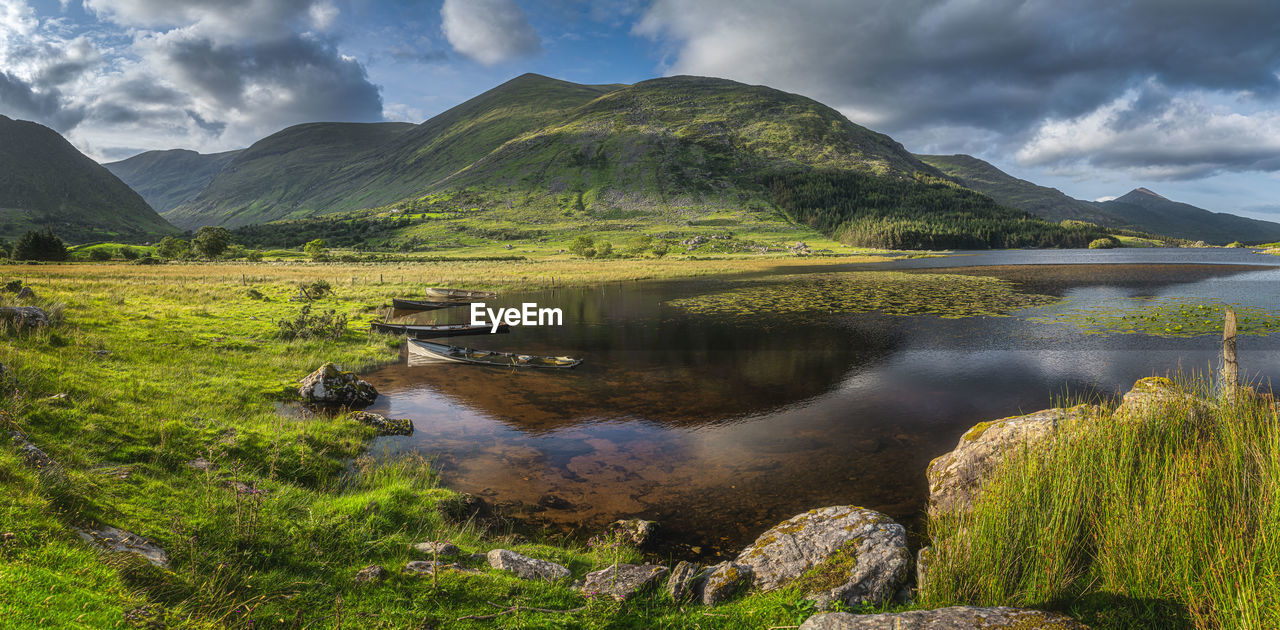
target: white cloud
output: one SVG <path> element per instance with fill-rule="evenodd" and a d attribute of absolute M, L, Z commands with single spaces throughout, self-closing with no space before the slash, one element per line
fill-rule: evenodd
<path fill-rule="evenodd" d="M 449 42 L 456 51 L 485 65 L 492 65 L 518 57 L 537 53 L 542 49 L 540 39 L 528 21 L 527 16 L 513 0 L 445 0 L 441 9 L 444 34 Z"/>

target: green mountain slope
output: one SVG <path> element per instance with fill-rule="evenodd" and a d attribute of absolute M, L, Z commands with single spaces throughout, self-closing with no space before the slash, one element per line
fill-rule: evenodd
<path fill-rule="evenodd" d="M 922 161 L 933 166 L 964 186 L 987 195 L 999 203 L 1028 212 L 1036 216 L 1055 222 L 1069 219 L 1086 221 L 1110 227 L 1122 227 L 1124 222 L 1093 203 L 1073 198 L 1056 189 L 1037 185 L 1031 182 L 1011 176 L 985 161 L 968 155 L 917 155 Z"/>
<path fill-rule="evenodd" d="M 1170 200 L 1145 188 L 1138 188 L 1117 199 L 1096 204 L 1105 211 L 1130 225 L 1152 232 L 1192 240 L 1202 240 L 1211 244 L 1226 244 L 1233 241 L 1252 243 L 1270 242 L 1280 240 L 1280 224 L 1223 213 L 1213 212 L 1187 204 Z"/>
<path fill-rule="evenodd" d="M 394 222 L 401 246 L 437 246 L 447 238 L 438 222 L 453 221 L 453 232 L 527 234 L 580 230 L 692 225 L 706 221 L 786 232 L 799 224 L 841 237 L 850 244 L 893 247 L 1063 245 L 1062 230 L 956 186 L 889 137 L 858 126 L 834 110 L 811 99 L 765 87 L 700 77 L 669 77 L 629 85 L 586 86 L 525 74 L 423 123 L 375 142 L 367 124 L 342 126 L 363 143 L 333 152 L 333 126 L 314 126 L 312 135 L 293 128 L 259 142 L 231 162 L 198 197 L 167 215 L 185 228 L 208 223 L 235 226 L 280 219 L 301 219 L 376 207 L 401 214 Z M 327 148 L 307 154 L 306 167 L 288 166 L 294 155 L 319 143 Z M 834 199 L 808 187 L 834 185 L 853 198 Z M 801 199 L 806 203 L 790 207 L 783 202 Z"/>
<path fill-rule="evenodd" d="M 148 151 L 121 161 L 106 163 L 104 166 L 142 196 L 153 209 L 162 214 L 197 196 L 229 162 L 241 152 L 231 151 L 209 154 L 201 154 L 191 150 L 176 149 L 164 151 Z"/>
<path fill-rule="evenodd" d="M 101 240 L 142 241 L 178 232 L 147 205 L 145 200 L 104 167 L 81 153 L 55 131 L 33 122 L 16 120 L 0 115 L 0 237 L 12 237 L 32 228 L 49 226 L 60 237 L 70 242 Z"/>

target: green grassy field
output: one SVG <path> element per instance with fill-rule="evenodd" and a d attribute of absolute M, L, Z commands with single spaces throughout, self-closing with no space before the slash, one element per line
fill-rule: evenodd
<path fill-rule="evenodd" d="M 399 574 L 416 541 L 449 539 L 471 554 L 503 546 L 568 565 L 576 576 L 637 555 L 628 548 L 607 551 L 527 540 L 456 519 L 458 495 L 438 485 L 426 458 L 369 458 L 366 444 L 373 430 L 342 417 L 281 415 L 280 405 L 294 399 L 297 380 L 328 360 L 355 370 L 398 360 L 398 340 L 366 334 L 367 324 L 390 296 L 414 292 L 429 283 L 508 289 L 594 284 L 605 281 L 757 271 L 777 265 L 813 264 L 813 260 L 740 258 L 715 260 L 486 262 L 389 265 L 237 264 L 173 264 L 156 266 L 72 264 L 0 266 L 0 278 L 24 280 L 59 321 L 51 330 L 8 338 L 1 361 L 8 369 L 0 399 L 0 424 L 23 431 L 61 466 L 37 472 L 23 464 L 16 447 L 0 447 L 0 618 L 16 628 L 232 627 L 389 628 L 423 627 L 616 628 L 757 628 L 799 624 L 810 608 L 791 590 L 755 595 L 713 609 L 676 605 L 664 594 L 650 594 L 626 604 L 585 599 L 569 586 L 525 582 L 473 563 L 479 575 L 445 572 L 437 579 Z M 337 340 L 283 341 L 273 321 L 294 317 L 301 305 L 287 300 L 302 282 L 329 281 L 334 293 L 312 307 L 347 315 L 350 329 Z M 71 527 L 96 523 L 113 525 L 157 540 L 171 555 L 171 570 L 156 569 L 133 556 L 100 552 L 77 539 Z M 355 571 L 376 562 L 390 569 L 393 577 L 378 585 L 357 585 Z M 489 619 L 461 619 L 517 606 L 574 612 L 522 612 Z M 207 472 L 188 465 L 199 457 L 213 463 Z"/>

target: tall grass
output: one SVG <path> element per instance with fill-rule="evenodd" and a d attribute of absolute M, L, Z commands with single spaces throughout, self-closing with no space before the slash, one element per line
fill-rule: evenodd
<path fill-rule="evenodd" d="M 1273 404 L 1246 396 L 1236 402 L 1214 399 L 1205 379 L 1181 377 L 1174 383 L 1180 396 L 1123 418 L 1105 411 L 1057 432 L 1050 440 L 1030 445 L 1008 457 L 977 499 L 971 512 L 933 518 L 929 526 L 935 549 L 922 597 L 930 607 L 955 604 L 1065 607 L 1096 627 L 1209 628 L 1280 628 L 1280 424 Z"/>

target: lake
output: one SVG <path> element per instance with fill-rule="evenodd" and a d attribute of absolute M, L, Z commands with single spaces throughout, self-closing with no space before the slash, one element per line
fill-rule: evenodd
<path fill-rule="evenodd" d="M 638 516 L 660 523 L 660 554 L 709 558 L 731 555 L 765 529 L 801 511 L 832 504 L 856 504 L 884 512 L 913 528 L 919 526 L 927 497 L 925 467 L 976 422 L 1044 409 L 1062 401 L 1117 396 L 1139 378 L 1177 370 L 1207 372 L 1216 368 L 1221 336 L 1172 337 L 1143 334 L 1088 334 L 1072 321 L 1042 321 L 1082 309 L 1139 305 L 1162 300 L 1207 300 L 1267 309 L 1280 308 L 1280 260 L 1243 249 L 1120 249 L 963 252 L 951 257 L 907 259 L 872 265 L 786 269 L 786 283 L 798 275 L 875 269 L 985 276 L 1011 281 L 1022 291 L 1064 298 L 1051 306 L 1014 311 L 1011 316 L 958 318 L 831 312 L 796 318 L 703 315 L 671 304 L 732 289 L 770 276 L 631 283 L 503 296 L 489 305 L 517 306 L 525 300 L 563 309 L 566 323 L 559 327 L 514 327 L 510 334 L 454 340 L 469 347 L 582 357 L 585 362 L 575 370 L 517 370 L 465 365 L 392 365 L 365 376 L 382 394 L 370 411 L 414 420 L 413 436 L 381 439 L 374 450 L 391 454 L 411 449 L 434 457 L 447 486 L 484 497 L 552 533 L 589 536 L 616 518 Z M 1280 374 L 1280 335 L 1241 337 L 1241 371 L 1262 380 Z M 421 314 L 415 321 L 467 321 L 465 308 Z"/>

